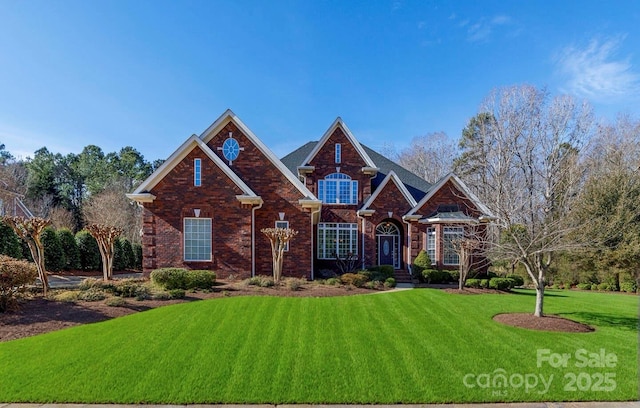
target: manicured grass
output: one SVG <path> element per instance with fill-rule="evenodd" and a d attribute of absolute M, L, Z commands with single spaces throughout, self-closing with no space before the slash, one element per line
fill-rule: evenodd
<path fill-rule="evenodd" d="M 596 332 L 579 334 L 540 332 L 509 327 L 492 321 L 492 316 L 501 312 L 532 312 L 535 299 L 533 292 L 523 290 L 513 295 L 455 295 L 436 290 L 420 289 L 410 291 L 334 298 L 231 297 L 171 306 L 108 321 L 0 344 L 0 402 L 154 403 L 408 403 L 565 400 L 638 400 L 638 297 L 600 293 L 549 291 L 545 299 L 547 313 L 555 313 L 596 326 Z M 581 349 L 598 354 L 602 348 L 618 358 L 615 367 L 576 367 L 576 352 Z M 545 362 L 537 368 L 537 349 L 572 355 L 566 368 L 554 368 Z M 489 374 L 492 381 L 502 369 L 513 382 L 506 387 L 481 387 Z M 549 390 L 544 394 L 541 383 L 528 391 L 518 386 L 520 377 L 531 383 L 542 374 L 547 382 L 553 374 Z M 614 389 L 607 391 L 590 390 L 601 376 L 609 379 L 601 385 Z M 563 390 L 571 381 L 571 372 L 579 379 L 575 391 Z M 464 385 L 464 379 L 475 385 L 472 389 Z"/>

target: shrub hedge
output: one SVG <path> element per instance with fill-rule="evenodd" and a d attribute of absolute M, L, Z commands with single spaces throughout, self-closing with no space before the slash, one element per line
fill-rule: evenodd
<path fill-rule="evenodd" d="M 25 261 L 12 258 L 5 255 L 0 255 L 0 313 L 17 308 L 17 300 L 21 294 L 25 291 L 28 285 L 34 285 L 38 274 L 35 264 Z"/>
<path fill-rule="evenodd" d="M 151 281 L 166 290 L 179 289 L 185 290 L 190 289 L 211 289 L 215 283 L 216 279 L 215 272 L 206 270 L 188 270 L 181 268 L 163 268 L 152 271 L 151 276 Z"/>
<path fill-rule="evenodd" d="M 347 285 L 351 285 L 355 287 L 362 287 L 369 279 L 367 275 L 362 273 L 346 273 L 340 276 L 340 280 L 343 284 Z"/>

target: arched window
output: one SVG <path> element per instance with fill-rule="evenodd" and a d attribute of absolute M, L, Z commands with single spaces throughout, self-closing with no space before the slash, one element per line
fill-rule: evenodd
<path fill-rule="evenodd" d="M 318 194 L 319 198 L 323 203 L 332 204 L 357 204 L 358 200 L 358 182 L 347 175 L 342 173 L 333 173 L 318 181 Z"/>

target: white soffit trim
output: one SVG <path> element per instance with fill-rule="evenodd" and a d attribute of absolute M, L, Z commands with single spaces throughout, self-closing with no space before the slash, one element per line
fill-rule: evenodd
<path fill-rule="evenodd" d="M 406 201 L 410 204 L 412 208 L 416 206 L 416 202 L 405 186 L 394 171 L 390 171 L 378 187 L 362 206 L 361 210 L 367 210 L 373 203 L 380 193 L 386 186 L 391 179 L 403 195 Z"/>
<path fill-rule="evenodd" d="M 300 192 L 305 197 L 313 200 L 317 200 L 314 194 L 309 190 L 302 183 L 273 153 L 237 116 L 231 109 L 228 109 L 200 135 L 200 139 L 206 144 L 216 135 L 217 135 L 228 122 L 231 120 L 272 163 Z"/>
<path fill-rule="evenodd" d="M 244 196 L 249 196 L 258 197 L 216 154 L 212 152 L 210 148 L 199 138 L 195 135 L 192 135 L 150 176 L 133 192 L 133 196 L 149 192 L 154 187 L 179 163 L 196 147 L 199 147 L 214 163 L 219 168 L 227 175 L 232 182 L 242 190 Z"/>
<path fill-rule="evenodd" d="M 317 154 L 337 128 L 341 127 L 347 138 L 354 147 L 365 162 L 367 168 L 377 169 L 375 164 L 360 144 L 340 117 L 337 117 L 312 150 L 301 165 L 302 166 L 307 166 Z"/>

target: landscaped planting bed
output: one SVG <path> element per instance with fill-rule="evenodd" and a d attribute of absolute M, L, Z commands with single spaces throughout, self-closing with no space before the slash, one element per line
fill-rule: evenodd
<path fill-rule="evenodd" d="M 492 320 L 497 313 L 533 311 L 535 292 L 518 289 L 515 294 L 459 295 L 429 288 L 387 293 L 328 298 L 252 296 L 220 298 L 158 308 L 133 315 L 0 344 L 0 402 L 157 403 L 407 403 L 510 401 L 637 400 L 638 300 L 636 296 L 568 291 L 547 291 L 545 311 L 588 324 L 596 329 L 587 333 L 546 332 L 511 327 Z"/>

